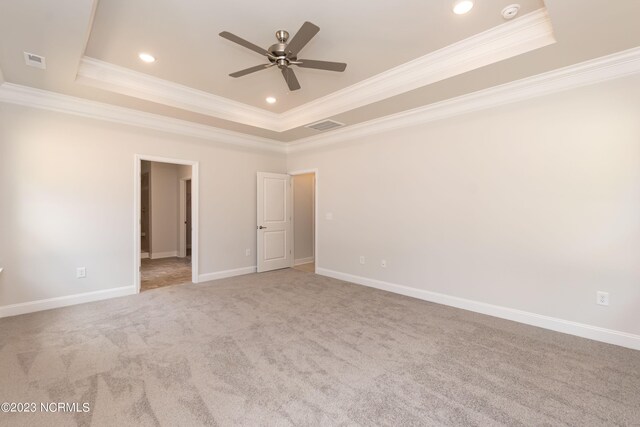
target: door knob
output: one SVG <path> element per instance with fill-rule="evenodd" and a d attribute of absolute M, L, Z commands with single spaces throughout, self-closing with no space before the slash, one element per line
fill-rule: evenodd
<path fill-rule="evenodd" d="M 258 229 L 265 229 L 268 227 L 260 226 L 259 225 Z"/>

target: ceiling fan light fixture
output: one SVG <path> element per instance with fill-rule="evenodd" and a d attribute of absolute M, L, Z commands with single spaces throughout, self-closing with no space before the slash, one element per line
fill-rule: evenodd
<path fill-rule="evenodd" d="M 148 53 L 142 52 L 138 54 L 138 56 L 140 60 L 141 60 L 146 63 L 152 63 L 156 61 L 156 58 L 152 55 Z"/>
<path fill-rule="evenodd" d="M 453 12 L 456 14 L 460 15 L 468 13 L 472 8 L 473 8 L 474 4 L 473 0 L 458 0 L 454 3 L 453 8 Z"/>
<path fill-rule="evenodd" d="M 267 96 L 266 101 L 267 103 L 272 104 L 276 103 L 276 101 L 277 101 L 275 97 L 270 97 L 272 96 L 268 97 Z"/>

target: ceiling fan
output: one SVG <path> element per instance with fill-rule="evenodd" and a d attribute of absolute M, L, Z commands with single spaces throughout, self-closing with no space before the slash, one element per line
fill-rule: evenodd
<path fill-rule="evenodd" d="M 276 66 L 280 69 L 285 80 L 290 90 L 293 91 L 300 89 L 301 87 L 291 66 L 295 65 L 299 67 L 341 72 L 345 70 L 347 64 L 343 63 L 325 61 L 302 59 L 298 59 L 297 55 L 314 36 L 319 32 L 320 28 L 309 22 L 305 22 L 300 29 L 287 44 L 289 33 L 284 30 L 280 30 L 275 33 L 278 43 L 274 44 L 267 49 L 264 49 L 233 34 L 225 31 L 218 34 L 222 37 L 254 51 L 268 58 L 269 63 L 252 67 L 232 73 L 230 76 L 236 78 L 265 69 Z"/>

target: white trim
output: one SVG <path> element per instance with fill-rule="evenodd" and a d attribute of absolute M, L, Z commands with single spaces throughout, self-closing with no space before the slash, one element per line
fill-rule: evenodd
<path fill-rule="evenodd" d="M 177 257 L 178 255 L 178 251 L 166 251 L 164 252 L 152 252 L 150 256 L 151 259 L 160 259 L 164 258 Z"/>
<path fill-rule="evenodd" d="M 178 257 L 182 258 L 186 257 L 187 253 L 187 246 L 186 242 L 187 238 L 186 227 L 186 181 L 191 179 L 190 177 L 188 178 L 179 178 L 179 207 L 178 230 L 179 237 L 178 238 Z"/>
<path fill-rule="evenodd" d="M 297 266 L 315 262 L 315 257 L 311 256 L 313 257 L 309 257 L 300 259 L 295 259 L 294 262 L 294 266 Z"/>
<path fill-rule="evenodd" d="M 640 73 L 640 47 L 523 79 L 402 112 L 339 129 L 326 134 L 300 139 L 287 145 L 287 153 L 302 151 L 392 130 L 414 126 L 521 101 L 631 75 Z"/>
<path fill-rule="evenodd" d="M 154 162 L 158 162 L 192 166 L 191 186 L 192 202 L 192 255 L 191 259 L 192 279 L 192 283 L 198 283 L 199 279 L 199 240 L 198 236 L 199 232 L 199 162 L 190 160 L 163 157 L 148 155 L 134 154 L 134 172 L 133 176 L 134 184 L 133 222 L 134 226 L 134 236 L 139 236 L 134 238 L 134 267 L 133 272 L 134 286 L 139 293 L 140 291 L 140 260 L 139 255 L 141 251 L 140 246 L 140 237 L 141 183 L 141 162 L 144 160 Z M 172 252 L 156 253 L 151 252 L 151 258 L 156 259 L 166 256 L 177 256 L 177 250 Z"/>
<path fill-rule="evenodd" d="M 232 100 L 88 57 L 82 58 L 76 81 L 103 89 L 191 111 L 273 131 L 281 132 L 302 126 L 430 84 L 555 43 L 551 22 L 545 7 L 519 18 L 502 24 L 364 80 L 313 101 L 279 114 Z"/>
<path fill-rule="evenodd" d="M 316 273 L 322 275 L 349 282 L 415 298 L 488 315 L 559 332 L 638 350 L 640 350 L 640 335 L 633 334 L 580 323 L 515 309 L 429 291 L 382 281 L 316 267 Z"/>
<path fill-rule="evenodd" d="M 283 126 L 286 130 L 295 128 L 376 102 L 486 66 L 555 43 L 551 22 L 546 9 L 542 8 L 515 20 L 510 21 L 374 76 L 353 85 L 283 113 Z"/>
<path fill-rule="evenodd" d="M 158 131 L 204 139 L 220 143 L 282 153 L 286 144 L 272 139 L 258 137 L 155 114 L 66 95 L 53 92 L 4 82 L 0 87 L 0 101 L 29 107 L 42 109 L 121 124 L 141 127 Z"/>
<path fill-rule="evenodd" d="M 246 267 L 215 272 L 201 274 L 199 277 L 199 283 L 215 280 L 232 277 L 254 273 L 258 270 L 256 266 L 252 266 L 250 267 Z"/>
<path fill-rule="evenodd" d="M 147 252 L 143 252 L 140 254 L 140 258 L 143 259 L 148 259 L 150 258 L 150 254 Z"/>
<path fill-rule="evenodd" d="M 313 168 L 309 169 L 295 170 L 287 173 L 292 176 L 307 174 L 314 174 L 314 256 L 315 268 L 316 270 L 319 263 L 318 240 L 318 222 L 319 214 L 318 216 L 319 207 L 318 209 L 319 193 L 319 168 Z"/>
<path fill-rule="evenodd" d="M 135 286 L 122 287 L 95 291 L 34 301 L 9 305 L 0 306 L 0 318 L 35 312 L 90 302 L 136 294 L 137 292 Z"/>
<path fill-rule="evenodd" d="M 278 114 L 206 92 L 202 91 L 109 63 L 85 56 L 81 60 L 76 82 L 123 94 L 206 115 L 271 130 L 277 130 L 277 124 L 280 119 Z"/>

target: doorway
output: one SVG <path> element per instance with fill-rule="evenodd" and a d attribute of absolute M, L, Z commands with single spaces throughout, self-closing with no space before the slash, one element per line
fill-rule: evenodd
<path fill-rule="evenodd" d="M 179 220 L 179 242 L 178 257 L 190 257 L 192 250 L 192 180 L 190 175 L 180 178 L 179 209 L 180 209 Z"/>
<path fill-rule="evenodd" d="M 316 220 L 317 220 L 318 175 L 317 170 L 306 170 L 285 174 L 257 172 L 257 272 L 264 272 L 278 269 L 295 267 L 304 271 L 315 272 L 318 261 Z M 294 185 L 298 177 L 298 217 L 295 219 L 294 206 Z M 295 230 L 296 220 L 298 229 L 297 236 Z"/>
<path fill-rule="evenodd" d="M 171 159 L 137 155 L 135 159 L 135 198 L 134 203 L 135 215 L 134 226 L 136 265 L 134 277 L 138 292 L 174 285 L 198 282 L 198 220 L 197 216 L 198 208 L 198 163 L 179 159 Z"/>
<path fill-rule="evenodd" d="M 294 257 L 293 268 L 299 270 L 315 274 L 315 172 L 297 174 L 292 176 L 293 210 Z"/>
<path fill-rule="evenodd" d="M 149 162 L 143 162 L 141 178 L 141 223 L 141 258 L 144 259 L 149 258 L 149 253 L 151 245 L 150 242 L 151 237 L 150 228 L 150 183 Z"/>

